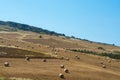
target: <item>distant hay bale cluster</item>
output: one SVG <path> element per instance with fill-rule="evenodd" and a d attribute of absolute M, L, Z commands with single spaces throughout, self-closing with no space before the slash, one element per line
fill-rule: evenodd
<path fill-rule="evenodd" d="M 106 65 L 104 61 L 100 61 L 100 63 L 102 66 L 102 68 L 106 68 Z"/>
<path fill-rule="evenodd" d="M 107 57 L 106 59 L 106 56 L 104 61 L 100 61 L 100 63 L 102 66 L 102 68 L 107 68 L 106 64 L 109 63 L 110 64 L 112 60 L 111 59 Z M 100 58 L 99 57 L 99 59 L 100 59 Z"/>
<path fill-rule="evenodd" d="M 79 59 L 81 58 L 77 55 L 75 55 L 76 60 L 77 59 Z"/>
<path fill-rule="evenodd" d="M 62 63 L 60 66 L 60 68 L 62 68 L 65 73 L 69 73 L 69 70 L 66 68 L 65 67 Z M 64 76 L 61 72 L 59 75 L 60 78 L 64 78 Z"/>

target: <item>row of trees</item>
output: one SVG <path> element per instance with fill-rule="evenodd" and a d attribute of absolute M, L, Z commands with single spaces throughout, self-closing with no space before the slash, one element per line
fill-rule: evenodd
<path fill-rule="evenodd" d="M 86 50 L 85 49 L 83 50 L 71 49 L 67 49 L 74 52 L 79 52 L 83 53 L 96 55 L 105 56 L 115 59 L 120 59 L 120 53 L 107 53 L 103 52 L 105 53 L 100 53 L 92 51 Z"/>

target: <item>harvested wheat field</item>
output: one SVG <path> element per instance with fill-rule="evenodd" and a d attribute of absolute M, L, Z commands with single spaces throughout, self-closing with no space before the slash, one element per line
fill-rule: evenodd
<path fill-rule="evenodd" d="M 116 52 L 120 52 L 120 47 L 109 45 L 100 44 L 96 43 L 92 43 L 85 41 L 74 39 L 69 39 L 62 36 L 54 36 L 43 34 L 39 34 L 31 32 L 23 31 L 20 31 L 16 32 L 1 32 L 0 35 L 0 80 L 119 80 L 120 78 L 120 60 L 118 59 L 112 58 L 111 56 L 107 55 L 108 56 L 98 55 L 102 53 L 107 53 L 112 55 L 116 55 L 115 51 Z M 4 62 L 9 62 L 9 66 L 8 67 L 4 66 Z M 25 58 L 27 57 L 31 59 L 27 61 Z M 68 72 L 65 72 L 64 69 L 68 69 Z M 63 69 L 60 65 L 64 65 Z M 99 50 L 98 46 L 99 47 L 101 48 Z M 41 38 L 38 36 L 42 36 Z M 59 75 L 62 74 L 63 76 Z"/>

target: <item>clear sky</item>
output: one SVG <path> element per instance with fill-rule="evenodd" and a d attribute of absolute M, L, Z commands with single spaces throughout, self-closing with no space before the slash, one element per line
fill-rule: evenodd
<path fill-rule="evenodd" d="M 101 42 L 109 43 L 113 44 L 120 45 L 120 0 L 0 0 L 0 20 L 7 21 L 11 21 L 28 24 L 34 26 L 40 27 L 46 29 L 54 31 L 61 33 L 63 33 L 70 36 L 73 35 L 73 36 L 94 41 Z"/>

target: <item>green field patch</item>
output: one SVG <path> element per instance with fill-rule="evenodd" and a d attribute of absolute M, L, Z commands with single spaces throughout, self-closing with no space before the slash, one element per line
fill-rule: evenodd
<path fill-rule="evenodd" d="M 15 48 L 4 47 L 0 47 L 0 57 L 5 58 L 25 58 L 27 56 L 33 58 L 52 58 L 49 54 L 38 52 L 37 52 L 26 50 Z"/>

